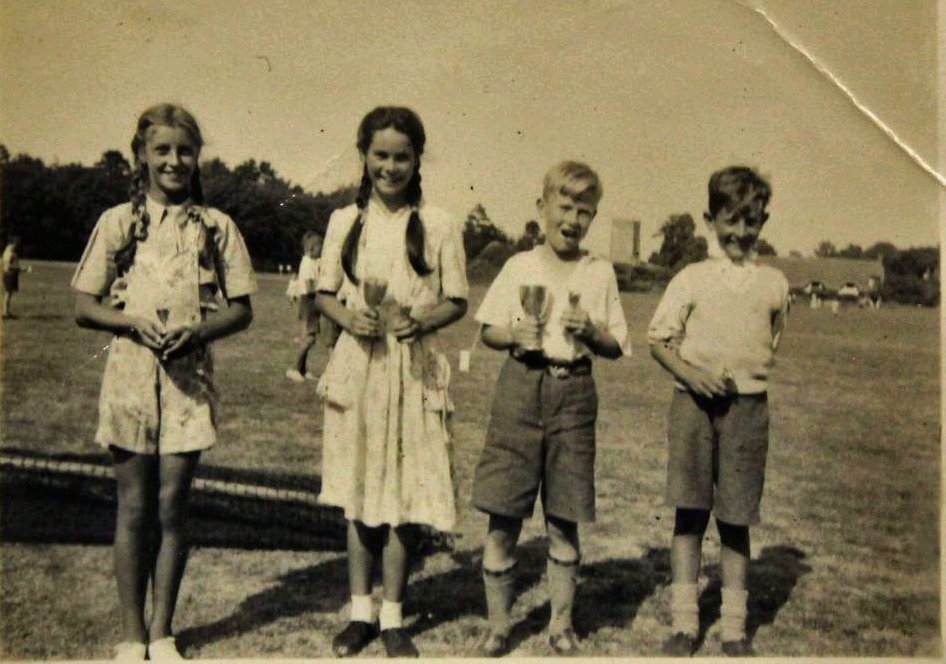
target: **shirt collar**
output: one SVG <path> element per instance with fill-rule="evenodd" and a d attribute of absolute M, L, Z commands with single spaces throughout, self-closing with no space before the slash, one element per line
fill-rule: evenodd
<path fill-rule="evenodd" d="M 758 253 L 755 248 L 752 249 L 741 264 L 734 263 L 726 253 L 717 236 L 713 234 L 708 242 L 707 253 L 709 258 L 722 261 L 723 267 L 731 267 L 735 268 L 744 267 L 751 267 L 757 265 Z"/>

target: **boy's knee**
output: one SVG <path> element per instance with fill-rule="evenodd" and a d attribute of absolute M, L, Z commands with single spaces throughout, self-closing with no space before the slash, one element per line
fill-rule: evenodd
<path fill-rule="evenodd" d="M 741 525 L 731 524 L 717 519 L 717 528 L 720 536 L 721 544 L 735 550 L 747 550 L 750 542 L 750 533 L 749 526 L 745 525 Z"/>
<path fill-rule="evenodd" d="M 708 510 L 699 509 L 677 508 L 675 516 L 674 535 L 694 535 L 703 536 L 708 525 L 710 514 Z"/>
<path fill-rule="evenodd" d="M 548 517 L 546 521 L 549 540 L 549 555 L 556 560 L 565 564 L 576 562 L 580 556 L 580 550 L 578 534 L 578 523 L 554 517 Z"/>

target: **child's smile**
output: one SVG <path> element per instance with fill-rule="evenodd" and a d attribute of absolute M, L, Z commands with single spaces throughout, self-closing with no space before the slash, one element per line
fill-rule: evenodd
<path fill-rule="evenodd" d="M 363 157 L 368 174 L 376 193 L 386 202 L 398 202 L 403 196 L 416 168 L 417 161 L 411 141 L 409 137 L 393 128 L 387 128 L 375 132 L 367 152 Z"/>
<path fill-rule="evenodd" d="M 724 252 L 731 260 L 740 261 L 748 257 L 756 243 L 766 220 L 768 216 L 761 207 L 755 206 L 741 207 L 734 210 L 720 210 L 715 217 L 707 217 L 707 223 L 714 232 Z"/>
<path fill-rule="evenodd" d="M 178 201 L 188 196 L 191 178 L 197 167 L 199 150 L 194 144 L 186 130 L 180 127 L 171 127 L 163 125 L 154 125 L 148 129 L 147 138 L 139 158 L 147 167 L 149 175 L 149 193 L 160 202 Z"/>
<path fill-rule="evenodd" d="M 586 234 L 596 213 L 596 207 L 589 203 L 574 199 L 560 192 L 551 193 L 539 200 L 538 207 L 545 220 L 547 242 L 554 251 L 561 256 L 566 257 L 578 254 L 580 243 Z"/>

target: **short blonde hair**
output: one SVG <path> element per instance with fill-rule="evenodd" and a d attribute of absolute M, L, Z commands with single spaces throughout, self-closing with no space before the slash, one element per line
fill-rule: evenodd
<path fill-rule="evenodd" d="M 555 165 L 545 175 L 543 185 L 543 198 L 547 198 L 550 193 L 556 192 L 578 201 L 587 202 L 597 206 L 603 195 L 603 190 L 599 176 L 586 164 L 581 162 L 566 160 Z"/>

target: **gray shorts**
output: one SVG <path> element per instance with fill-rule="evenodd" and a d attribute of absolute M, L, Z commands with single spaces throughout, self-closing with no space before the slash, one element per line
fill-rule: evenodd
<path fill-rule="evenodd" d="M 551 375 L 546 369 L 509 358 L 503 367 L 497 381 L 485 443 L 474 478 L 472 503 L 476 508 L 487 513 L 522 519 L 532 516 L 536 496 L 541 494 L 544 514 L 576 522 L 589 522 L 595 519 L 594 483 L 595 431 L 598 403 L 594 379 L 589 369 L 584 373 L 562 377 Z"/>
<path fill-rule="evenodd" d="M 759 510 L 763 488 L 768 441 L 768 407 L 766 393 L 708 399 L 677 388 L 674 393 L 669 412 L 669 452 L 666 503 L 673 507 L 712 510 L 718 520 L 735 525 L 754 525 L 760 521 Z"/>

